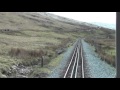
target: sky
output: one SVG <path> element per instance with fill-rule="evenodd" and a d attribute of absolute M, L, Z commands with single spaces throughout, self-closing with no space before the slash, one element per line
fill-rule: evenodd
<path fill-rule="evenodd" d="M 47 12 L 50 13 L 61 16 L 69 18 L 80 21 L 87 22 L 96 22 L 105 23 L 112 24 L 116 24 L 116 12 Z"/>

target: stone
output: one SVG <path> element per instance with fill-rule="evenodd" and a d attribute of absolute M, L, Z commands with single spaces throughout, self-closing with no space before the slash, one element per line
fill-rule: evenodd
<path fill-rule="evenodd" d="M 16 75 L 16 78 L 29 78 L 27 76 L 23 75 Z"/>
<path fill-rule="evenodd" d="M 30 73 L 31 69 L 27 68 L 25 69 L 20 69 L 19 72 L 21 74 L 26 74 Z"/>
<path fill-rule="evenodd" d="M 57 54 L 63 54 L 61 53 L 65 52 L 66 49 L 65 48 L 61 48 L 57 50 L 56 51 Z"/>
<path fill-rule="evenodd" d="M 2 74 L 1 77 L 3 78 L 7 78 L 7 76 Z"/>
<path fill-rule="evenodd" d="M 13 70 L 16 70 L 17 68 L 16 64 L 15 66 L 14 64 L 12 67 Z"/>

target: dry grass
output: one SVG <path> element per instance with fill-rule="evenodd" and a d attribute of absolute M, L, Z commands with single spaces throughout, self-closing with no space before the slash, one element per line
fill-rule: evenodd
<path fill-rule="evenodd" d="M 42 50 L 37 50 L 39 51 L 33 50 L 27 50 L 20 48 L 13 48 L 9 51 L 9 55 L 13 57 L 14 56 L 21 59 L 28 59 L 32 57 L 34 58 L 37 57 L 42 57 L 42 56 L 47 54 L 47 51 L 46 53 Z"/>

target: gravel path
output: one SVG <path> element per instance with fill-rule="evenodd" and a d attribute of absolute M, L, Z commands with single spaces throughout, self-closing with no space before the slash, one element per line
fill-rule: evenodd
<path fill-rule="evenodd" d="M 67 63 L 72 52 L 76 43 L 74 45 L 69 48 L 68 49 L 64 54 L 63 52 L 63 58 L 60 63 L 59 66 L 58 66 L 52 70 L 52 73 L 46 78 L 60 78 L 60 76 L 64 69 Z"/>
<path fill-rule="evenodd" d="M 91 78 L 114 78 L 116 75 L 116 69 L 110 65 L 108 64 L 104 61 L 103 61 L 99 58 L 97 53 L 95 53 L 91 46 L 87 43 L 82 40 L 83 47 L 85 59 L 86 59 L 86 62 L 88 66 L 87 65 L 89 73 L 89 74 Z"/>

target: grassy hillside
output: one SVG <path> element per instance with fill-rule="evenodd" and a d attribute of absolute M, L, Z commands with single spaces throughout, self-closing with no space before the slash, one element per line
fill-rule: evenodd
<path fill-rule="evenodd" d="M 32 66 L 34 67 L 34 71 L 30 75 L 30 76 L 36 74 L 38 71 L 35 70 L 39 70 L 39 72 L 44 72 L 49 71 L 47 67 L 54 66 L 49 63 L 53 63 L 53 61 L 58 60 L 59 55 L 58 52 L 63 51 L 74 43 L 76 39 L 80 37 L 85 39 L 87 41 L 95 46 L 95 44 L 91 42 L 93 41 L 96 43 L 100 44 L 104 47 L 108 46 L 111 47 L 110 49 L 106 48 L 104 52 L 108 55 L 111 56 L 111 52 L 113 57 L 115 57 L 115 31 L 110 30 L 103 28 L 97 28 L 74 22 L 67 22 L 67 18 L 66 21 L 54 19 L 55 18 L 50 18 L 50 16 L 44 15 L 42 13 L 40 14 L 33 12 L 0 12 L 0 77 L 2 77 L 5 75 L 9 75 L 11 72 L 11 66 L 15 65 L 19 65 Z M 45 67 L 44 68 L 33 66 L 35 65 L 39 63 L 43 57 L 44 55 L 44 63 Z M 112 64 L 115 60 L 116 59 L 112 59 Z M 102 51 L 101 55 L 102 57 L 103 53 Z M 109 60 L 110 59 L 106 60 L 109 61 Z"/>
<path fill-rule="evenodd" d="M 90 37 L 86 38 L 86 41 L 90 43 L 90 44 L 94 46 L 95 50 L 99 55 L 102 59 L 102 60 L 106 60 L 105 61 L 113 66 L 115 66 L 116 54 L 116 44 L 115 35 L 115 31 L 103 28 L 96 30 L 95 34 L 94 35 L 94 36 L 91 35 Z"/>

